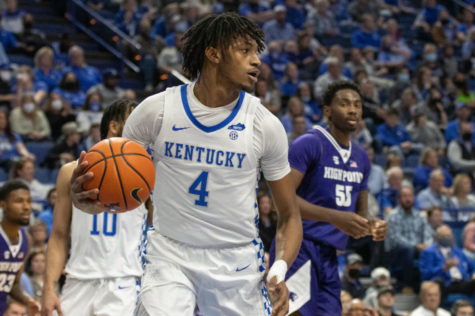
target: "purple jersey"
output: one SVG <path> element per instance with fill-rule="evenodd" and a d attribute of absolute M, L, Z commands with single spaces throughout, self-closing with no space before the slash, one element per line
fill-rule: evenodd
<path fill-rule="evenodd" d="M 23 229 L 20 229 L 19 234 L 19 243 L 16 245 L 11 245 L 7 236 L 0 226 L 0 304 L 0 315 L 3 315 L 7 306 L 7 297 L 10 292 L 15 280 L 17 273 L 20 269 L 27 254 L 28 248 L 28 242 L 26 234 Z"/>
<path fill-rule="evenodd" d="M 292 144 L 289 150 L 289 160 L 291 167 L 303 173 L 304 176 L 300 185 L 297 190 L 297 194 L 310 203 L 325 207 L 344 211 L 355 212 L 358 195 L 360 191 L 367 190 L 367 185 L 370 169 L 370 163 L 365 151 L 359 146 L 352 142 L 348 148 L 342 147 L 325 128 L 317 126 L 316 128 L 296 139 Z M 330 223 L 322 222 L 303 220 L 304 238 L 330 245 L 338 249 L 345 249 L 349 237 Z"/>

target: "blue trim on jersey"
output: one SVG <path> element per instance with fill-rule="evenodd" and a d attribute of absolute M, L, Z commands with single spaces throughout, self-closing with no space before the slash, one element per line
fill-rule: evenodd
<path fill-rule="evenodd" d="M 239 111 L 242 105 L 245 93 L 241 90 L 238 101 L 236 105 L 230 115 L 224 120 L 220 123 L 216 125 L 212 126 L 206 126 L 200 123 L 193 115 L 190 109 L 189 104 L 187 98 L 187 84 L 181 86 L 181 96 L 183 105 L 186 113 L 188 117 L 196 127 L 207 133 L 213 132 L 218 130 L 224 127 L 232 121 Z"/>

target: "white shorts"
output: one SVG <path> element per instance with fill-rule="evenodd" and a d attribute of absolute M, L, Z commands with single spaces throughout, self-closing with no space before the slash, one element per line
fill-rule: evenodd
<path fill-rule="evenodd" d="M 68 278 L 62 290 L 60 298 L 62 312 L 66 316 L 115 316 L 119 315 L 128 316 L 133 315 L 136 306 L 139 287 L 138 284 L 138 278 L 134 277 L 127 277 L 123 278 L 111 278 L 105 279 L 83 280 Z"/>
<path fill-rule="evenodd" d="M 136 314 L 138 316 L 189 316 L 194 315 L 195 306 L 198 305 L 200 312 L 207 316 L 238 316 L 242 315 L 267 316 L 271 314 L 271 307 L 266 288 L 262 279 L 265 269 L 262 243 L 256 239 L 252 244 L 240 247 L 222 249 L 198 248 L 190 247 L 172 240 L 161 235 L 154 237 L 157 242 L 153 254 L 149 252 L 148 258 L 149 262 L 145 268 Z"/>

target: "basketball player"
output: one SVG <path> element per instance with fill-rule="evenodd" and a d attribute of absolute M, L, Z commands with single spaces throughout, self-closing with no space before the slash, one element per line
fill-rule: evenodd
<path fill-rule="evenodd" d="M 142 235 L 145 227 L 147 211 L 143 204 L 133 211 L 122 213 L 103 212 L 99 214 L 89 214 L 82 212 L 72 205 L 70 194 L 70 180 L 77 163 L 73 162 L 62 166 L 57 179 L 57 199 L 54 212 L 53 226 L 47 249 L 46 276 L 43 291 L 43 301 L 42 316 L 51 315 L 53 310 L 57 310 L 59 315 L 89 316 L 96 315 L 132 315 L 136 304 L 137 294 L 137 283 L 143 272 L 141 258 Z M 124 123 L 135 106 L 133 102 L 125 100 L 119 100 L 106 107 L 101 122 L 101 138 L 121 136 Z M 61 274 L 67 258 L 67 262 L 65 270 L 67 278 L 59 300 L 55 292 L 55 285 Z"/>
<path fill-rule="evenodd" d="M 286 134 L 278 119 L 265 109 L 258 99 L 242 90 L 252 90 L 257 80 L 260 63 L 258 54 L 264 47 L 264 35 L 256 24 L 236 14 L 226 13 L 206 17 L 191 27 L 184 36 L 183 67 L 195 82 L 191 84 L 170 88 L 143 101 L 131 115 L 124 128 L 124 136 L 152 148 L 156 173 L 156 181 L 153 195 L 155 231 L 149 237 L 147 260 L 136 315 L 169 316 L 192 315 L 196 303 L 203 315 L 286 315 L 288 308 L 288 292 L 283 279 L 298 252 L 302 235 L 301 219 L 288 163 Z M 256 189 L 260 169 L 268 182 L 273 194 L 279 213 L 277 237 L 276 261 L 269 271 L 267 288 L 262 279 L 265 268 L 262 244 L 258 237 L 258 213 L 256 201 Z M 85 198 L 97 190 L 82 191 L 80 184 L 92 175 L 88 173 L 75 179 L 73 190 L 76 202 L 88 207 Z M 78 176 L 87 164 L 83 162 L 78 169 Z M 268 289 L 273 304 L 271 308 L 267 293 Z"/>
<path fill-rule="evenodd" d="M 362 100 L 358 88 L 351 82 L 336 82 L 328 87 L 323 97 L 323 111 L 329 123 L 328 130 L 318 126 L 295 140 L 289 150 L 289 159 L 291 167 L 291 174 L 297 189 L 298 200 L 303 220 L 304 236 L 301 248 L 297 258 L 287 274 L 287 283 L 290 291 L 291 307 L 290 312 L 300 311 L 292 315 L 341 315 L 340 293 L 341 291 L 336 250 L 345 250 L 349 234 L 356 239 L 371 234 L 375 241 L 384 240 L 388 225 L 384 221 L 370 218 L 367 210 L 368 197 L 367 184 L 370 168 L 370 162 L 365 152 L 361 147 L 350 141 L 351 137 L 362 117 Z"/>
<path fill-rule="evenodd" d="M 23 271 L 23 264 L 28 252 L 28 240 L 26 232 L 21 226 L 28 226 L 32 207 L 32 200 L 28 186 L 22 182 L 13 180 L 5 183 L 0 189 L 0 206 L 3 210 L 3 217 L 1 221 L 0 234 L 0 315 L 3 315 L 7 309 L 7 296 L 27 306 L 31 315 L 36 315 L 40 309 L 40 305 L 25 293 L 20 283 L 20 277 Z"/>

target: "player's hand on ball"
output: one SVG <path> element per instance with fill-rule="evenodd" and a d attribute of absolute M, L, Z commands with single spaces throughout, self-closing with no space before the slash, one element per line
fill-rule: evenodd
<path fill-rule="evenodd" d="M 370 225 L 371 235 L 373 236 L 373 240 L 376 241 L 380 241 L 384 240 L 387 233 L 388 227 L 387 223 L 383 220 L 377 219 L 375 219 L 370 221 Z"/>
<path fill-rule="evenodd" d="M 369 225 L 369 221 L 365 218 L 357 214 L 352 212 L 340 211 L 336 211 L 333 217 L 333 224 L 339 229 L 348 235 L 356 239 L 369 235 L 370 235 Z"/>
<path fill-rule="evenodd" d="M 84 173 L 88 165 L 84 159 L 86 152 L 82 151 L 76 167 L 73 172 L 71 179 L 71 198 L 74 206 L 88 213 L 94 214 L 98 213 L 102 213 L 103 211 L 107 211 L 107 209 L 103 207 L 99 201 L 90 198 L 97 196 L 100 190 L 96 189 L 88 190 L 87 191 L 83 189 L 83 183 L 92 178 L 93 174 L 90 172 Z"/>
<path fill-rule="evenodd" d="M 272 306 L 272 312 L 271 316 L 284 316 L 288 314 L 289 308 L 289 292 L 284 280 L 277 284 L 277 277 L 275 276 L 267 283 L 267 287 Z"/>

